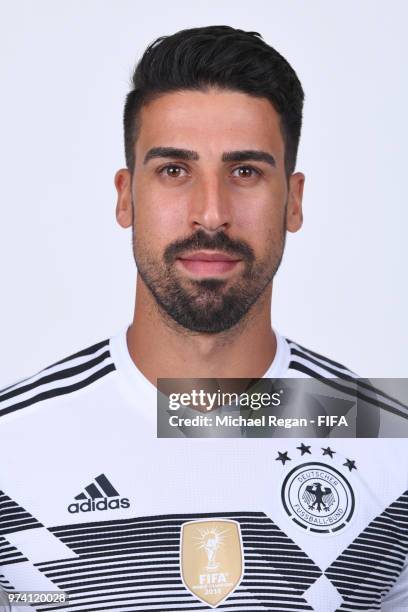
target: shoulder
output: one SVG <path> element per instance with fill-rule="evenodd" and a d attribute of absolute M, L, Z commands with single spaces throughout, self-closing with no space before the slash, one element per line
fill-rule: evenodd
<path fill-rule="evenodd" d="M 294 376 L 320 378 L 332 378 L 336 377 L 346 379 L 358 378 L 358 375 L 342 364 L 305 347 L 285 337 L 290 352 L 289 365 L 289 373 Z"/>
<path fill-rule="evenodd" d="M 91 385 L 114 370 L 115 366 L 110 353 L 109 339 L 105 339 L 86 348 L 64 358 L 43 369 L 34 375 L 8 386 L 0 391 L 0 417 L 20 411 L 29 406 L 38 405 L 57 397 L 74 393 Z"/>
<path fill-rule="evenodd" d="M 395 425 L 403 428 L 397 437 L 401 437 L 401 432 L 407 432 L 408 405 L 398 398 L 398 391 L 396 387 L 396 396 L 391 395 L 380 387 L 383 379 L 362 377 L 342 364 L 307 348 L 285 337 L 289 352 L 287 376 L 291 378 L 303 378 L 326 379 L 323 384 L 332 391 L 336 390 L 344 397 L 352 397 L 357 403 L 359 414 L 362 418 L 365 434 L 358 437 L 373 437 L 371 426 L 375 426 L 375 436 L 378 436 L 379 427 L 378 414 L 377 412 L 377 420 L 373 420 L 372 407 L 382 410 L 382 415 L 389 413 L 394 420 L 386 423 L 390 431 L 396 432 Z M 383 415 L 383 424 L 387 421 Z M 400 417 L 399 421 L 395 421 L 395 417 Z"/>

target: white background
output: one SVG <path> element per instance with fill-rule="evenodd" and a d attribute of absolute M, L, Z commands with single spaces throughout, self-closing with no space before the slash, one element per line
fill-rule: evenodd
<path fill-rule="evenodd" d="M 207 3 L 202 1 L 47 0 L 3 2 L 1 6 L 0 47 L 1 90 L 0 107 L 1 202 L 0 231 L 1 292 L 0 301 L 0 386 L 31 373 L 124 327 L 132 317 L 135 277 L 130 231 L 121 230 L 115 223 L 113 173 L 124 164 L 122 137 L 122 110 L 133 67 L 146 45 L 157 37 L 188 27 L 221 23 L 259 32 L 294 65 L 306 92 L 304 126 L 297 168 L 306 174 L 304 229 L 288 239 L 285 257 L 274 286 L 273 325 L 290 338 L 346 364 L 361 375 L 399 377 L 408 376 L 406 350 L 408 338 L 407 245 L 406 159 L 408 94 L 406 62 L 407 54 L 407 3 L 364 1 L 227 0 Z"/>

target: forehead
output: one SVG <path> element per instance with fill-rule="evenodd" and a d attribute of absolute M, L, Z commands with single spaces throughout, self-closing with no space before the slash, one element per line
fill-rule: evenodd
<path fill-rule="evenodd" d="M 186 90 L 163 94 L 141 108 L 139 133 L 136 145 L 136 157 L 138 148 L 141 152 L 155 146 L 178 146 L 195 150 L 211 150 L 215 152 L 239 149 L 260 149 L 273 152 L 277 158 L 283 158 L 284 146 L 280 126 L 280 117 L 268 100 L 248 95 L 244 93 L 226 90 L 209 89 L 205 91 L 194 91 Z"/>

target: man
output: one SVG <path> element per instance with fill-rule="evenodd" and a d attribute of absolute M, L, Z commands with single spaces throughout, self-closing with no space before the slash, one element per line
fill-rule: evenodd
<path fill-rule="evenodd" d="M 127 168 L 116 172 L 117 218 L 122 227 L 132 227 L 134 255 L 138 270 L 134 322 L 123 333 L 78 352 L 3 391 L 0 397 L 2 465 L 0 469 L 0 583 L 4 591 L 63 591 L 69 594 L 69 610 L 177 611 L 188 610 L 313 610 L 319 612 L 378 610 L 400 612 L 408 610 L 407 552 L 408 532 L 407 452 L 405 441 L 340 438 L 322 442 L 318 439 L 192 439 L 179 434 L 176 440 L 156 436 L 156 379 L 232 379 L 338 378 L 347 388 L 357 378 L 347 368 L 282 337 L 271 325 L 272 283 L 283 254 L 286 231 L 295 232 L 301 228 L 304 175 L 294 170 L 301 127 L 303 90 L 290 64 L 257 35 L 221 25 L 182 31 L 157 40 L 146 51 L 135 72 L 124 115 Z M 50 603 L 37 603 L 37 610 L 49 610 Z"/>

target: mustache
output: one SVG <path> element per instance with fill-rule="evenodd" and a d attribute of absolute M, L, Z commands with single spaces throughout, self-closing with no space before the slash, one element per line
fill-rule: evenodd
<path fill-rule="evenodd" d="M 173 263 L 176 258 L 186 251 L 197 251 L 204 249 L 222 251 L 232 255 L 238 255 L 251 264 L 255 259 L 255 254 L 252 248 L 246 242 L 239 240 L 235 240 L 231 238 L 224 232 L 219 232 L 214 235 L 209 235 L 203 230 L 199 230 L 190 237 L 173 242 L 164 250 L 164 261 L 168 264 Z"/>

